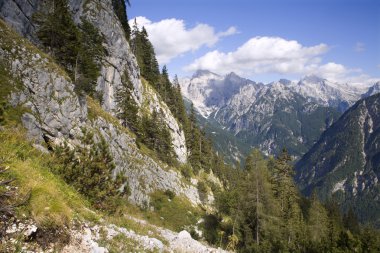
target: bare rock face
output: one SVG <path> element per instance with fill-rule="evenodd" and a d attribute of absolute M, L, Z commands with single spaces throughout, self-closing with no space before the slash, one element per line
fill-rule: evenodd
<path fill-rule="evenodd" d="M 102 118 L 99 118 L 90 124 L 93 129 L 98 129 L 100 133 L 107 142 L 113 157 L 116 168 L 115 173 L 122 171 L 127 177 L 128 185 L 131 191 L 131 194 L 129 200 L 133 203 L 143 206 L 149 205 L 150 198 L 149 194 L 157 190 L 170 190 L 177 195 L 185 196 L 188 200 L 194 204 L 201 204 L 201 202 L 198 191 L 195 185 L 183 183 L 180 173 L 162 165 L 160 165 L 155 161 L 149 157 L 139 152 L 134 139 L 117 127 Z"/>
<path fill-rule="evenodd" d="M 34 42 L 38 41 L 36 34 L 36 30 L 35 26 L 32 21 L 32 15 L 38 10 L 40 1 L 38 0 L 31 0 L 27 1 L 23 0 L 10 0 L 6 1 L 0 1 L 0 17 L 15 30 L 20 34 Z"/>
<path fill-rule="evenodd" d="M 87 107 L 80 100 L 74 92 L 74 86 L 70 80 L 58 66 L 27 42 L 20 38 L 15 37 L 0 40 L 0 58 L 3 64 L 9 66 L 9 70 L 17 79 L 22 85 L 19 92 L 13 93 L 10 100 L 14 106 L 21 105 L 25 107 L 27 112 L 23 114 L 22 121 L 28 130 L 30 136 L 38 142 L 76 136 L 87 117 Z M 9 34 L 11 30 L 5 28 L 0 28 L 2 33 Z M 12 44 L 12 48 L 8 47 Z"/>
<path fill-rule="evenodd" d="M 103 94 L 103 108 L 108 112 L 113 113 L 118 110 L 115 100 L 115 95 L 122 86 L 121 78 L 123 74 L 127 74 L 134 87 L 134 96 L 136 103 L 140 106 L 144 103 L 149 105 L 149 111 L 162 112 L 163 119 L 170 131 L 172 139 L 173 147 L 179 161 L 185 163 L 187 159 L 187 152 L 184 134 L 179 125 L 167 106 L 158 97 L 156 92 L 148 86 L 143 85 L 140 78 L 140 70 L 134 55 L 125 36 L 124 31 L 118 19 L 113 10 L 112 1 L 89 1 L 83 6 L 81 11 L 76 15 L 80 14 L 88 20 L 90 20 L 93 24 L 103 34 L 106 41 L 105 47 L 108 54 L 102 66 L 101 75 L 98 80 L 98 85 L 97 89 Z"/>
<path fill-rule="evenodd" d="M 143 101 L 149 104 L 150 112 L 157 111 L 163 111 L 163 117 L 171 134 L 174 150 L 180 162 L 184 163 L 187 159 L 187 153 L 184 133 L 170 111 L 165 104 L 160 101 L 156 93 L 154 96 L 155 100 L 144 97 L 144 87 L 141 82 L 140 75 L 140 71 L 135 57 L 131 50 L 123 29 L 117 17 L 114 12 L 111 0 L 96 0 L 92 1 L 74 0 L 69 0 L 69 7 L 73 14 L 73 18 L 76 23 L 80 23 L 82 18 L 89 20 L 100 32 L 105 37 L 105 42 L 104 46 L 108 53 L 107 56 L 102 63 L 101 74 L 98 79 L 97 87 L 97 91 L 102 94 L 102 107 L 108 112 L 113 114 L 119 109 L 115 99 L 116 94 L 122 86 L 121 76 L 127 75 L 132 83 L 134 88 L 134 97 L 137 104 L 141 106 Z M 33 21 L 33 15 L 43 7 L 41 1 L 33 0 L 28 1 L 14 0 L 9 1 L 2 1 L 0 4 L 0 17 L 4 19 L 8 24 L 20 34 L 32 41 L 35 45 L 39 45 L 36 33 L 36 26 Z M 64 122 L 58 121 L 53 117 L 49 117 L 44 120 L 49 121 L 50 127 L 52 132 L 58 132 L 53 130 L 58 128 L 62 122 L 66 127 L 71 127 L 69 123 L 71 117 L 62 118 Z M 33 115 L 25 115 L 23 121 L 29 130 L 35 135 L 41 135 L 35 125 Z M 64 104 L 60 109 L 73 112 L 69 105 L 67 108 Z M 39 76 L 34 78 L 41 78 L 46 82 L 50 75 L 45 75 L 45 77 Z M 60 87 L 56 87 L 60 96 L 63 96 L 60 91 Z M 55 108 L 38 108 L 41 110 L 49 110 Z M 82 110 L 85 110 L 85 101 L 83 101 Z M 54 85 L 62 86 L 58 80 Z M 73 101 L 70 101 L 71 105 L 78 104 Z M 75 99 L 79 100 L 74 94 Z M 41 90 L 44 87 L 40 85 Z M 29 78 L 28 74 L 25 78 Z M 60 108 L 56 106 L 55 109 Z"/>
<path fill-rule="evenodd" d="M 115 94 L 122 85 L 121 76 L 126 73 L 128 76 L 134 87 L 134 95 L 136 102 L 140 105 L 142 101 L 143 86 L 142 86 L 140 78 L 140 71 L 135 57 L 131 50 L 123 29 L 117 17 L 114 13 L 111 0 L 104 1 L 87 1 L 82 8 L 82 13 L 78 13 L 83 17 L 90 21 L 104 36 L 106 43 L 104 46 L 108 53 L 108 54 L 102 66 L 101 75 L 98 80 L 98 85 L 97 89 L 103 93 L 103 106 L 106 111 L 112 112 L 117 109 L 117 105 L 115 101 Z M 86 1 L 78 1 L 82 3 Z"/>
<path fill-rule="evenodd" d="M 127 130 L 114 123 L 108 121 L 99 115 L 94 119 L 89 119 L 87 110 L 88 106 L 86 100 L 77 96 L 74 90 L 74 85 L 65 72 L 51 59 L 26 40 L 20 37 L 0 20 L 0 61 L 7 69 L 14 78 L 20 87 L 13 92 L 9 99 L 13 106 L 22 106 L 25 110 L 21 119 L 28 132 L 29 137 L 34 140 L 37 146 L 43 149 L 43 143 L 50 142 L 59 144 L 66 140 L 73 146 L 80 146 L 81 129 L 84 128 L 95 133 L 95 139 L 100 139 L 100 135 L 106 140 L 116 166 L 115 173 L 123 171 L 127 178 L 127 183 L 131 190 L 130 201 L 140 206 L 149 205 L 150 194 L 158 190 L 171 190 L 178 196 L 182 195 L 195 205 L 201 203 L 197 188 L 194 184 L 184 182 L 180 173 L 154 160 L 141 152 L 135 144 L 135 140 Z M 156 93 L 150 93 L 154 98 L 148 104 L 154 110 L 162 110 L 169 126 L 181 136 L 180 142 L 185 142 L 184 137 L 176 121 L 165 104 L 161 105 Z M 146 100 L 151 100 L 147 96 Z"/>

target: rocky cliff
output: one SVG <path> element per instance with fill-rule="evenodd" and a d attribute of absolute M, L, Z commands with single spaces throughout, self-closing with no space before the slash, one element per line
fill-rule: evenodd
<path fill-rule="evenodd" d="M 56 64 L 52 58 L 38 49 L 39 43 L 36 34 L 36 26 L 33 21 L 33 14 L 42 7 L 43 1 L 15 1 L 0 1 L 0 16 L 5 22 L 1 21 L 1 44 L 0 53 L 1 61 L 7 69 L 21 84 L 20 89 L 12 93 L 11 100 L 13 106 L 22 106 L 27 109 L 22 115 L 22 122 L 27 129 L 30 137 L 34 140 L 36 147 L 46 151 L 46 143 L 53 143 L 57 144 L 67 141 L 73 145 L 81 145 L 79 139 L 82 128 L 92 130 L 96 136 L 103 136 L 110 148 L 116 167 L 115 171 L 124 171 L 131 189 L 130 200 L 134 203 L 141 205 L 149 204 L 150 194 L 157 190 L 170 190 L 189 199 L 192 203 L 197 204 L 201 203 L 196 186 L 186 182 L 178 171 L 156 161 L 138 149 L 133 135 L 123 128 L 113 116 L 118 111 L 118 106 L 115 100 L 115 95 L 122 83 L 121 79 L 122 73 L 127 73 L 133 85 L 133 96 L 141 110 L 163 112 L 164 121 L 170 130 L 174 150 L 180 162 L 186 162 L 187 154 L 184 134 L 180 126 L 168 108 L 161 100 L 158 94 L 147 84 L 143 84 L 140 77 L 139 67 L 126 39 L 120 23 L 113 10 L 112 1 L 85 1 L 73 0 L 68 2 L 75 22 L 80 22 L 80 18 L 84 18 L 90 21 L 106 37 L 104 46 L 108 53 L 101 67 L 101 74 L 98 79 L 96 88 L 102 95 L 102 108 L 98 108 L 95 102 L 88 103 L 86 97 L 79 97 L 74 91 L 73 83 L 63 69 Z M 12 29 L 16 31 L 26 39 L 19 37 Z"/>

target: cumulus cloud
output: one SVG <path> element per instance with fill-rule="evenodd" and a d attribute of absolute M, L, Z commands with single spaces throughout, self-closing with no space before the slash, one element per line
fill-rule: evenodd
<path fill-rule="evenodd" d="M 242 74 L 248 75 L 266 73 L 278 73 L 283 74 L 304 73 L 312 70 L 318 68 L 321 60 L 320 56 L 329 50 L 327 44 L 320 44 L 313 46 L 307 47 L 294 40 L 287 40 L 277 37 L 254 37 L 234 51 L 225 53 L 217 50 L 212 51 L 197 59 L 192 63 L 184 68 L 185 70 L 192 71 L 199 69 L 206 69 L 220 73 L 226 73 L 232 71 Z"/>
<path fill-rule="evenodd" d="M 218 50 L 214 50 L 195 60 L 190 64 L 183 68 L 187 71 L 194 71 L 200 69 L 206 69 L 221 74 L 226 74 L 232 71 L 244 76 L 253 76 L 256 74 L 277 74 L 285 76 L 290 75 L 307 75 L 314 74 L 332 81 L 363 83 L 373 83 L 375 79 L 363 73 L 361 69 L 352 69 L 340 64 L 333 62 L 322 63 L 322 57 L 330 48 L 325 44 L 321 44 L 310 46 L 305 46 L 294 40 L 288 40 L 278 37 L 253 37 L 234 51 L 228 52 L 221 52 Z"/>
<path fill-rule="evenodd" d="M 231 26 L 228 30 L 220 32 L 216 32 L 212 26 L 205 24 L 198 24 L 192 28 L 188 28 L 183 20 L 173 18 L 169 19 L 165 19 L 157 22 L 153 22 L 145 17 L 136 17 L 136 22 L 140 29 L 143 25 L 148 33 L 150 40 L 154 46 L 157 58 L 160 64 L 167 64 L 174 58 L 189 52 L 198 50 L 203 46 L 211 47 L 223 37 L 232 35 L 237 33 L 237 29 Z M 130 25 L 133 26 L 135 20 L 130 20 Z"/>

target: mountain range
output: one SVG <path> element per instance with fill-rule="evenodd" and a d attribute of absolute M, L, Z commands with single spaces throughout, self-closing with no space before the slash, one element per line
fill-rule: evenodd
<path fill-rule="evenodd" d="M 295 159 L 299 159 L 319 138 L 322 132 L 328 128 L 340 115 L 362 97 L 366 97 L 379 91 L 379 82 L 374 84 L 361 86 L 344 83 L 333 82 L 314 75 L 306 76 L 297 82 L 284 79 L 267 84 L 259 83 L 243 78 L 232 72 L 224 76 L 219 75 L 206 70 L 199 70 L 190 78 L 184 78 L 180 80 L 182 95 L 191 101 L 202 117 L 208 120 L 199 120 L 215 126 L 219 124 L 219 127 L 233 134 L 238 141 L 244 144 L 233 148 L 240 151 L 242 157 L 246 151 L 253 147 L 257 147 L 267 155 L 275 155 L 285 146 Z M 229 160 L 234 158 L 229 157 L 233 145 L 230 141 L 228 146 L 219 144 L 220 151 L 224 153 Z M 213 138 L 218 147 L 219 138 Z"/>

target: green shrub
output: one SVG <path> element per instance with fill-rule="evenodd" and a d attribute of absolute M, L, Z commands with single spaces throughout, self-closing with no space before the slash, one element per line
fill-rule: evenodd
<path fill-rule="evenodd" d="M 119 189 L 123 187 L 123 183 L 126 181 L 124 176 L 121 173 L 117 175 L 115 179 L 112 178 L 112 173 L 115 168 L 112 157 L 105 139 L 101 136 L 99 142 L 95 142 L 93 133 L 83 129 L 83 135 L 81 142 L 83 146 L 72 148 L 66 143 L 62 146 L 55 148 L 56 157 L 60 164 L 57 171 L 67 183 L 71 184 L 76 189 L 90 199 L 95 206 L 102 209 L 109 209 L 110 203 L 114 202 L 116 197 L 122 197 L 126 195 L 127 191 L 121 192 Z"/>
<path fill-rule="evenodd" d="M 180 170 L 182 175 L 187 179 L 189 180 L 191 178 L 192 174 L 192 169 L 190 164 L 184 164 L 180 166 Z"/>

